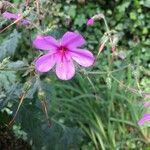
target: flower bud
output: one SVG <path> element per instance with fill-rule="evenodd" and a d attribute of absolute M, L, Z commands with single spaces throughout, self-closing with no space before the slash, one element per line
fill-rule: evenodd
<path fill-rule="evenodd" d="M 99 48 L 98 53 L 99 53 L 104 49 L 105 45 L 105 43 L 102 43 Z"/>
<path fill-rule="evenodd" d="M 87 21 L 87 26 L 92 26 L 94 24 L 94 20 L 95 19 L 91 18 Z"/>

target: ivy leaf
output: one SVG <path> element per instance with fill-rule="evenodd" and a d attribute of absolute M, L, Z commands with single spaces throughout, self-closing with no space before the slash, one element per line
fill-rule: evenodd
<path fill-rule="evenodd" d="M 144 5 L 146 7 L 150 8 L 150 0 L 145 0 Z"/>
<path fill-rule="evenodd" d="M 75 18 L 76 14 L 76 5 L 70 5 L 72 6 L 67 6 L 64 8 L 67 13 L 71 18 Z"/>
<path fill-rule="evenodd" d="M 0 46 L 0 60 L 4 59 L 4 58 L 9 56 L 13 56 L 17 47 L 17 45 L 19 41 L 20 37 L 21 39 L 21 34 L 17 32 L 16 28 L 13 32 L 14 33 L 12 33 L 5 39 L 4 40 L 2 44 Z"/>
<path fill-rule="evenodd" d="M 74 24 L 80 26 L 78 27 L 82 27 L 82 24 L 83 26 L 86 22 L 86 18 L 85 15 L 81 14 L 82 15 L 78 15 L 75 20 Z"/>
<path fill-rule="evenodd" d="M 132 1 L 128 1 L 126 2 L 125 2 L 117 7 L 117 9 L 118 9 L 120 13 L 124 13 L 126 8 L 128 8 L 131 2 Z"/>

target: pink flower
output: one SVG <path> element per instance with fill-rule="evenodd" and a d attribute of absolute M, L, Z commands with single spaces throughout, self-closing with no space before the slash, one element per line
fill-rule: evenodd
<path fill-rule="evenodd" d="M 150 123 L 150 114 L 144 114 L 144 115 L 138 122 L 139 125 L 144 125 L 144 123 L 149 121 Z"/>
<path fill-rule="evenodd" d="M 16 20 L 22 17 L 21 16 L 20 14 L 16 14 L 8 12 L 4 12 L 2 15 L 3 17 L 8 19 L 11 20 L 15 21 Z M 21 24 L 24 25 L 30 25 L 31 23 L 29 20 L 25 19 L 21 19 Z"/>
<path fill-rule="evenodd" d="M 95 19 L 91 18 L 87 21 L 87 26 L 92 26 L 94 24 L 94 20 Z"/>
<path fill-rule="evenodd" d="M 55 66 L 56 70 L 56 74 L 59 79 L 64 80 L 68 80 L 72 78 L 75 74 L 75 70 L 74 61 L 84 67 L 88 67 L 92 65 L 93 65 L 95 59 L 92 53 L 89 51 L 88 50 L 79 48 L 81 46 L 85 43 L 85 41 L 83 37 L 79 33 L 71 32 L 66 32 L 61 39 L 57 41 L 57 40 L 50 36 L 43 36 L 41 35 L 37 36 L 33 42 L 33 45 L 37 48 L 39 49 L 48 51 L 48 53 L 36 59 L 35 63 L 35 67 L 37 71 L 42 72 L 47 72 L 53 68 Z"/>

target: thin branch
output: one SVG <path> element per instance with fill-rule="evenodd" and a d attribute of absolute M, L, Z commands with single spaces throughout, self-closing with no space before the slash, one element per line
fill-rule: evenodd
<path fill-rule="evenodd" d="M 26 93 L 24 93 L 21 98 L 17 109 L 12 119 L 9 123 L 8 126 L 10 127 L 13 123 L 15 120 L 17 115 L 22 103 L 23 103 L 24 99 L 26 95 Z"/>
<path fill-rule="evenodd" d="M 48 121 L 49 129 L 51 127 L 51 123 L 48 115 L 48 111 L 47 106 L 48 108 L 46 100 L 41 100 L 41 103 L 43 108 L 44 114 L 45 112 L 46 120 Z"/>
<path fill-rule="evenodd" d="M 136 89 L 132 88 L 128 86 L 127 86 L 117 79 L 112 75 L 110 75 L 111 77 L 123 87 L 127 89 L 129 91 L 133 93 L 138 94 L 146 98 L 150 98 L 150 93 L 144 92 L 145 91 L 140 91 Z"/>
<path fill-rule="evenodd" d="M 23 17 L 22 15 L 21 17 L 16 20 L 12 23 L 3 29 L 1 30 L 0 31 L 1 34 L 3 32 L 13 25 L 17 23 L 24 18 Z"/>

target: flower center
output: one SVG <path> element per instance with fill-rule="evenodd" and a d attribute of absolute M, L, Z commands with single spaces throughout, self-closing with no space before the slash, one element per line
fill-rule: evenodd
<path fill-rule="evenodd" d="M 60 48 L 59 47 L 60 53 L 64 54 L 67 50 L 67 48 L 62 46 Z"/>

